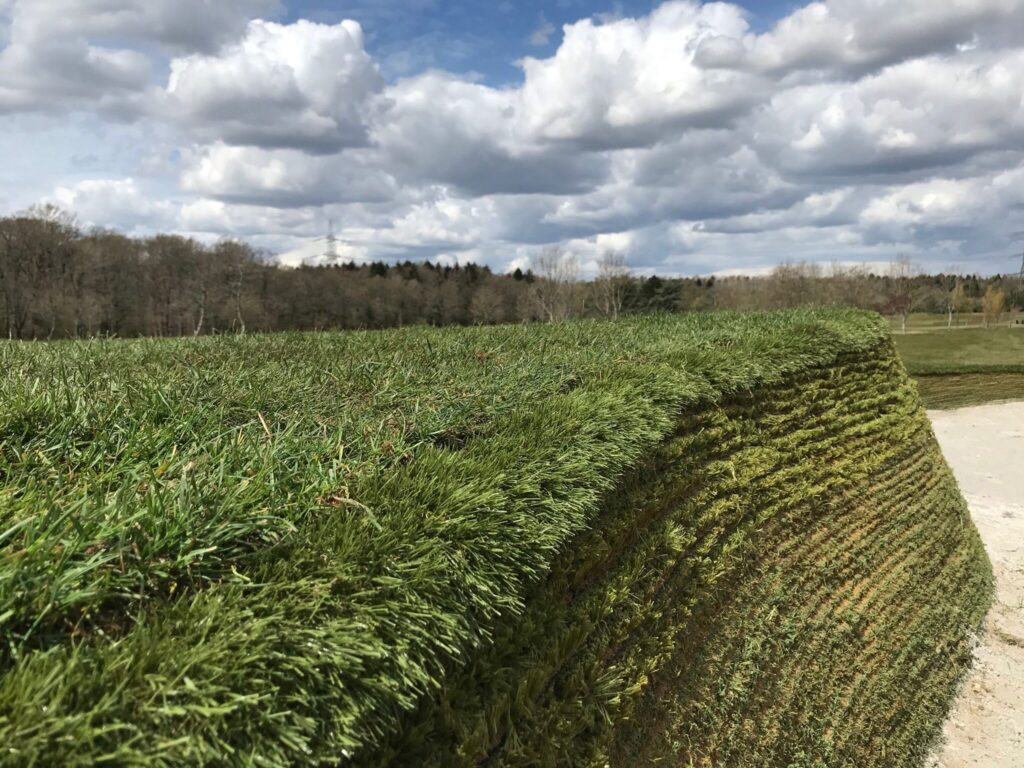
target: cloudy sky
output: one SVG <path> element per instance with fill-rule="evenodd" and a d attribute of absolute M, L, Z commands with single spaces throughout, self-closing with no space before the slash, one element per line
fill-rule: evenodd
<path fill-rule="evenodd" d="M 526 264 L 547 244 L 557 243 L 588 260 L 608 247 L 623 250 L 638 273 L 703 274 L 723 270 L 754 270 L 788 259 L 879 263 L 904 253 L 926 267 L 1009 272 L 1024 240 L 1024 0 L 830 0 L 808 4 L 503 0 L 0 0 L 0 214 L 46 200 L 72 210 L 83 224 L 116 228 L 135 235 L 170 230 L 209 240 L 241 236 L 291 262 L 316 256 L 329 219 L 335 219 L 344 254 L 360 258 L 473 260 L 500 269 Z"/>

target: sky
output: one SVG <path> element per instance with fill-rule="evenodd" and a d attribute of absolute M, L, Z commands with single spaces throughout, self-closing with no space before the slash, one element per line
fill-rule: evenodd
<path fill-rule="evenodd" d="M 287 265 L 324 260 L 323 238 L 332 221 L 341 258 L 481 263 L 500 271 L 526 267 L 552 245 L 577 256 L 586 273 L 607 250 L 621 251 L 636 274 L 759 273 L 780 262 L 804 260 L 879 265 L 907 255 L 923 269 L 989 273 L 1017 271 L 1024 242 L 1024 0 L 827 0 L 808 4 L 537 0 L 0 0 L 0 214 L 16 213 L 44 201 L 74 212 L 82 225 L 116 229 L 135 236 L 172 231 L 210 242 L 225 237 L 245 239 Z"/>

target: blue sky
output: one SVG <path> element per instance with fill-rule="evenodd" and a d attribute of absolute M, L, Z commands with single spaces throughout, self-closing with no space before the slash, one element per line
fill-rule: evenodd
<path fill-rule="evenodd" d="M 362 24 L 367 37 L 367 49 L 376 56 L 389 76 L 402 76 L 424 68 L 435 67 L 482 77 L 484 81 L 494 85 L 513 84 L 522 78 L 516 63 L 521 57 L 549 55 L 558 47 L 562 26 L 586 17 L 643 17 L 659 4 L 650 0 L 623 0 L 616 2 L 509 0 L 494 2 L 473 2 L 442 0 L 356 0 L 342 3 L 323 0 L 304 0 L 288 4 L 285 16 L 289 21 L 304 18 L 333 23 L 352 17 Z M 767 29 L 793 6 L 790 2 L 745 3 L 753 29 Z"/>
<path fill-rule="evenodd" d="M 637 274 L 760 272 L 788 259 L 883 266 L 900 254 L 925 268 L 989 272 L 1006 270 L 1024 227 L 1024 0 L 824 0 L 815 3 L 585 2 L 398 0 L 0 0 L 0 214 L 48 201 L 72 211 L 83 227 L 112 227 L 140 237 L 166 230 L 202 239 L 244 238 L 290 265 L 323 257 L 314 241 L 335 220 L 344 258 L 472 260 L 500 270 L 528 266 L 547 247 L 574 254 L 590 270 L 606 250 L 622 251 Z"/>

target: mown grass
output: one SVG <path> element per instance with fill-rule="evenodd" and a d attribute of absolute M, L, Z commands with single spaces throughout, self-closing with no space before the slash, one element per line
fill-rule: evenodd
<path fill-rule="evenodd" d="M 910 313 L 906 326 L 908 334 L 944 330 L 950 327 L 950 322 L 947 314 L 927 313 Z M 983 313 L 977 312 L 963 312 L 953 319 L 952 330 L 971 328 L 985 328 L 985 318 Z M 902 334 L 903 323 L 901 317 L 897 315 L 888 316 L 890 328 L 894 334 Z"/>
<path fill-rule="evenodd" d="M 884 321 L 867 313 L 800 311 L 757 315 L 724 314 L 541 326 L 125 342 L 0 343 L 0 765 L 263 765 L 395 762 L 407 749 L 449 766 L 473 754 L 513 763 L 520 757 L 612 750 L 615 733 L 592 728 L 611 717 L 611 702 L 658 668 L 650 649 L 634 651 L 614 679 L 603 673 L 605 608 L 650 605 L 629 621 L 661 617 L 665 604 L 650 591 L 633 596 L 654 572 L 645 556 L 620 564 L 637 511 L 652 504 L 648 519 L 676 521 L 659 559 L 685 552 L 692 508 L 702 548 L 692 589 L 731 570 L 739 541 L 723 536 L 740 491 L 768 472 L 765 500 L 792 479 L 794 499 L 816 504 L 841 475 L 806 483 L 781 457 L 799 454 L 804 416 L 826 424 L 843 405 L 827 392 L 846 359 L 882 361 L 850 417 L 851 430 L 895 398 L 914 413 L 917 405 L 893 361 Z M 984 598 L 969 590 L 940 604 L 964 612 L 941 631 L 955 644 Z M 793 408 L 784 442 L 730 455 Z M 461 679 L 481 704 L 458 718 L 446 696 Z M 676 435 L 704 435 L 691 465 L 675 466 Z M 528 627 L 552 629 L 545 664 L 528 662 L 545 644 L 522 645 Z M 679 507 L 703 477 L 733 478 L 722 501 L 711 488 Z M 666 487 L 653 486 L 645 468 L 665 449 Z M 725 432 L 715 412 L 748 397 Z M 613 580 L 595 591 L 581 591 L 591 571 L 601 585 L 601 562 Z M 684 620 L 676 615 L 650 636 L 667 637 Z M 604 703 L 570 716 L 585 693 Z M 762 412 L 758 392 L 787 391 Z M 593 651 L 568 667 L 572 649 L 587 641 Z M 632 648 L 632 622 L 620 628 L 618 646 Z M 576 548 L 588 531 L 602 531 L 600 541 Z M 838 462 L 845 445 L 837 436 L 828 443 Z M 550 678 L 557 669 L 578 669 L 559 683 Z M 971 561 L 973 578 L 984 580 L 982 563 Z M 756 527 L 743 540 L 757 551 Z M 935 717 L 914 717 L 926 732 Z M 594 731 L 579 742 L 581 722 Z M 549 691 L 573 692 L 566 703 Z M 804 458 L 832 467 L 817 453 Z"/>
<path fill-rule="evenodd" d="M 921 398 L 926 408 L 933 409 L 951 409 L 1004 401 L 1024 400 L 1024 373 L 975 373 L 958 375 L 931 375 L 917 377 L 917 383 Z"/>
<path fill-rule="evenodd" d="M 1024 399 L 1024 328 L 972 328 L 952 331 L 942 331 L 894 336 L 897 349 L 909 372 L 916 377 L 923 402 L 927 408 L 942 409 L 962 407 L 1004 400 Z"/>
<path fill-rule="evenodd" d="M 899 335 L 893 336 L 896 346 L 909 372 L 913 375 L 984 373 L 1024 373 L 1024 328 L 973 328 L 956 331 L 941 331 L 930 333 Z"/>

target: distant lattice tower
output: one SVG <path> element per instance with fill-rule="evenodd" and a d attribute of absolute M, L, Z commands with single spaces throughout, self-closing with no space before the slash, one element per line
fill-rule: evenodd
<path fill-rule="evenodd" d="M 322 259 L 329 263 L 336 263 L 340 260 L 339 244 L 339 240 L 335 233 L 335 229 L 334 218 L 328 219 L 327 233 L 325 237 L 314 238 L 313 243 L 324 243 L 323 251 L 319 254 Z"/>
<path fill-rule="evenodd" d="M 325 240 L 326 246 L 323 256 L 329 261 L 336 262 L 339 256 L 338 249 L 338 242 L 335 234 L 333 217 L 328 220 L 328 231 Z"/>
<path fill-rule="evenodd" d="M 335 226 L 335 219 L 329 218 L 327 224 L 327 235 L 316 238 L 311 242 L 324 244 L 323 249 L 315 258 L 320 258 L 326 263 L 337 265 L 344 263 L 359 265 L 364 265 L 370 262 L 370 258 L 353 247 L 351 242 L 337 236 Z M 345 252 L 341 253 L 343 248 Z"/>

